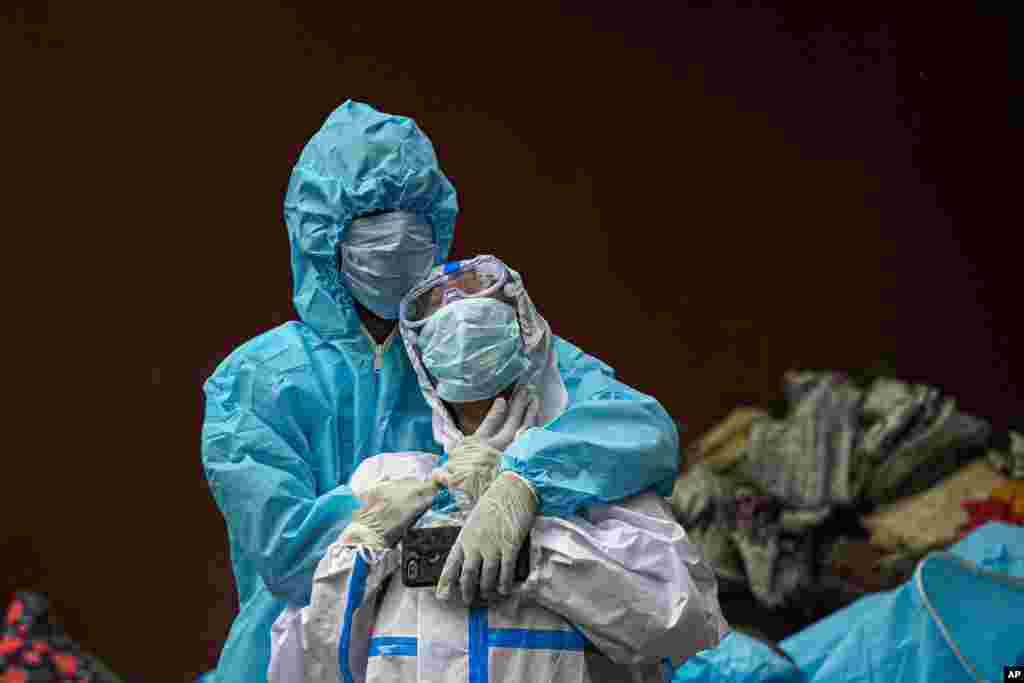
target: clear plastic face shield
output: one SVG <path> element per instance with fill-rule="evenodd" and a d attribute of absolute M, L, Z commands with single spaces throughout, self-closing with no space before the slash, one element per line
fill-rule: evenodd
<path fill-rule="evenodd" d="M 460 299 L 483 297 L 495 299 L 515 308 L 514 292 L 511 288 L 508 268 L 498 259 L 490 255 L 467 260 L 447 263 L 442 273 L 431 278 L 410 292 L 401 305 L 401 317 L 403 324 L 413 329 L 421 328 L 428 319 L 445 306 Z"/>

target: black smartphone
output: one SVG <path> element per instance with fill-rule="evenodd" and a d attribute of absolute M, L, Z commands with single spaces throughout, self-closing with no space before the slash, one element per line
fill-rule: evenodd
<path fill-rule="evenodd" d="M 422 529 L 409 529 L 402 541 L 402 576 L 403 584 L 408 587 L 432 587 L 437 585 L 449 553 L 455 542 L 462 526 L 441 526 Z M 530 570 L 530 538 L 528 534 L 518 556 L 514 578 L 518 582 L 523 582 L 528 578 Z"/>

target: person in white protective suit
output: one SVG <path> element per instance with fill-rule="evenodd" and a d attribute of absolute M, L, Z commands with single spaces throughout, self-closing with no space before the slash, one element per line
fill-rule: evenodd
<path fill-rule="evenodd" d="M 308 607 L 284 611 L 272 627 L 271 683 L 392 681 L 451 682 L 549 681 L 563 683 L 603 680 L 658 682 L 671 680 L 673 668 L 699 651 L 716 646 L 729 629 L 720 611 L 715 576 L 659 494 L 650 490 L 617 503 L 591 505 L 575 516 L 537 514 L 537 500 L 528 482 L 502 469 L 501 453 L 533 426 L 548 424 L 564 411 L 568 393 L 556 365 L 550 328 L 531 303 L 518 274 L 493 257 L 485 256 L 441 266 L 402 300 L 401 333 L 425 397 L 433 412 L 433 430 L 446 455 L 413 452 L 381 454 L 361 462 L 348 485 L 364 505 L 318 565 Z M 436 590 L 406 587 L 401 580 L 399 540 L 410 525 L 420 528 L 441 525 L 463 525 Z M 521 543 L 518 527 L 530 534 L 530 574 L 524 583 L 512 582 L 512 561 Z M 487 539 L 462 538 L 473 528 L 484 528 Z M 513 434 L 505 424 L 524 425 Z M 481 514 L 485 523 L 467 524 Z"/>

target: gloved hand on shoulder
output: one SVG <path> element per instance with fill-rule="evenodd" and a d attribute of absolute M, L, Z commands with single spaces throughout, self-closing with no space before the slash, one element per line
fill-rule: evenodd
<path fill-rule="evenodd" d="M 410 478 L 384 481 L 371 487 L 362 497 L 364 504 L 353 516 L 352 520 L 341 535 L 342 542 L 348 544 L 359 544 L 381 549 L 393 547 L 422 513 L 429 508 L 435 496 L 440 490 L 440 485 L 433 481 L 426 481 Z"/>

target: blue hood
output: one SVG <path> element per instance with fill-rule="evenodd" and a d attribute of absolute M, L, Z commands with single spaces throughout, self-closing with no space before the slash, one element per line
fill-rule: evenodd
<path fill-rule="evenodd" d="M 436 246 L 435 263 L 444 263 L 451 246 L 458 207 L 455 189 L 440 169 L 432 144 L 411 118 L 378 112 L 369 105 L 349 100 L 334 111 L 305 147 L 291 175 L 284 204 L 284 214 L 290 240 L 293 281 L 293 302 L 301 319 L 330 341 L 361 335 L 360 323 L 351 295 L 338 276 L 337 244 L 354 218 L 382 210 L 406 210 L 423 214 L 432 224 Z"/>

